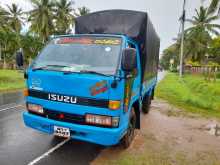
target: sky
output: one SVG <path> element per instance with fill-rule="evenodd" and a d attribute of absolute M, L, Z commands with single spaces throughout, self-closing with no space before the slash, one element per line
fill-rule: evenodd
<path fill-rule="evenodd" d="M 174 39 L 177 35 L 179 31 L 180 26 L 180 22 L 178 21 L 180 17 L 182 12 L 182 8 L 183 0 L 74 0 L 75 4 L 75 8 L 79 7 L 84 6 L 88 7 L 92 12 L 109 9 L 125 9 L 141 11 L 148 12 L 149 15 L 161 40 L 161 52 L 170 45 L 174 42 Z M 186 17 L 191 18 L 195 13 L 195 8 L 197 8 L 201 5 L 201 1 L 205 1 L 205 4 L 209 2 L 209 0 L 187 0 L 186 7 Z M 24 11 L 30 10 L 32 6 L 28 0 L 0 0 L 1 5 L 10 4 L 14 3 L 19 5 Z M 186 27 L 191 25 L 187 24 Z"/>

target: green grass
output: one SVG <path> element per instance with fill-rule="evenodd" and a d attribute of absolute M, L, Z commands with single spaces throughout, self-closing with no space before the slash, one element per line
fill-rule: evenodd
<path fill-rule="evenodd" d="M 164 79 L 159 83 L 156 92 L 156 97 L 161 98 L 168 101 L 168 102 L 177 106 L 187 111 L 201 114 L 207 117 L 215 117 L 220 118 L 220 81 L 218 78 L 217 82 L 206 82 L 202 76 L 194 75 L 186 75 L 181 79 L 179 79 L 178 75 L 174 73 L 168 73 Z"/>
<path fill-rule="evenodd" d="M 25 87 L 23 75 L 23 73 L 19 71 L 13 70 L 0 70 L 0 92 L 4 92 L 16 90 L 21 89 Z"/>
<path fill-rule="evenodd" d="M 158 154 L 148 153 L 148 151 L 146 151 L 145 154 L 141 153 L 143 154 L 136 155 L 126 154 L 122 155 L 120 159 L 114 161 L 110 161 L 109 164 L 118 165 L 171 165 L 169 158 L 162 154 Z M 105 164 L 108 165 L 108 163 Z"/>
<path fill-rule="evenodd" d="M 216 158 L 216 155 L 212 154 L 212 155 L 205 153 L 201 154 L 203 157 L 203 159 L 199 158 L 199 156 L 194 157 L 193 159 L 188 159 L 190 158 L 186 157 L 184 152 L 173 153 L 170 151 L 163 150 L 163 151 L 160 150 L 152 152 L 147 149 L 142 153 L 138 153 L 134 154 L 130 153 L 121 154 L 119 158 L 115 160 L 111 160 L 105 163 L 102 164 L 105 165 L 219 165 L 219 163 L 220 163 L 218 158 Z"/>
<path fill-rule="evenodd" d="M 120 155 L 120 158 L 119 158 L 115 160 L 111 160 L 110 162 L 106 163 L 106 165 L 110 164 L 119 165 L 171 165 L 171 160 L 167 153 L 163 151 L 155 152 L 155 151 L 153 152 L 146 149 L 145 149 L 143 153 L 129 153 L 127 152 Z"/>

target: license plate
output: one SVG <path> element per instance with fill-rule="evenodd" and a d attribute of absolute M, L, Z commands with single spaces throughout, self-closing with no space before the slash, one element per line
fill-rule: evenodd
<path fill-rule="evenodd" d="M 56 126 L 54 126 L 54 135 L 57 136 L 67 138 L 71 137 L 70 136 L 70 132 L 69 128 L 60 127 Z"/>

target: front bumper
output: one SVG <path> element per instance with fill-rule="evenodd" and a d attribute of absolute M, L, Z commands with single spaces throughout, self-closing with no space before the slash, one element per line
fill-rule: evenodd
<path fill-rule="evenodd" d="M 73 139 L 77 139 L 94 143 L 107 146 L 118 144 L 120 140 L 123 136 L 126 130 L 126 126 L 117 128 L 103 128 L 92 126 L 85 125 L 81 125 L 64 122 L 57 121 L 55 120 L 49 119 L 31 114 L 27 112 L 24 112 L 23 115 L 24 122 L 26 126 L 30 127 L 49 134 L 53 134 L 54 125 L 55 126 L 57 126 L 69 128 L 71 132 L 71 138 Z"/>

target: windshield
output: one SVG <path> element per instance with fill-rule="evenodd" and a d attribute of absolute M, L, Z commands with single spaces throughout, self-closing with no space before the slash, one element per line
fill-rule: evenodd
<path fill-rule="evenodd" d="M 92 71 L 96 72 L 110 75 L 115 74 L 117 67 L 119 56 L 121 49 L 121 42 L 122 42 L 120 38 L 106 37 L 105 38 L 101 37 L 61 37 L 63 38 L 58 38 L 51 41 L 43 50 L 34 62 L 32 66 L 33 69 L 42 68 L 54 70 L 74 72 L 87 71 Z"/>

